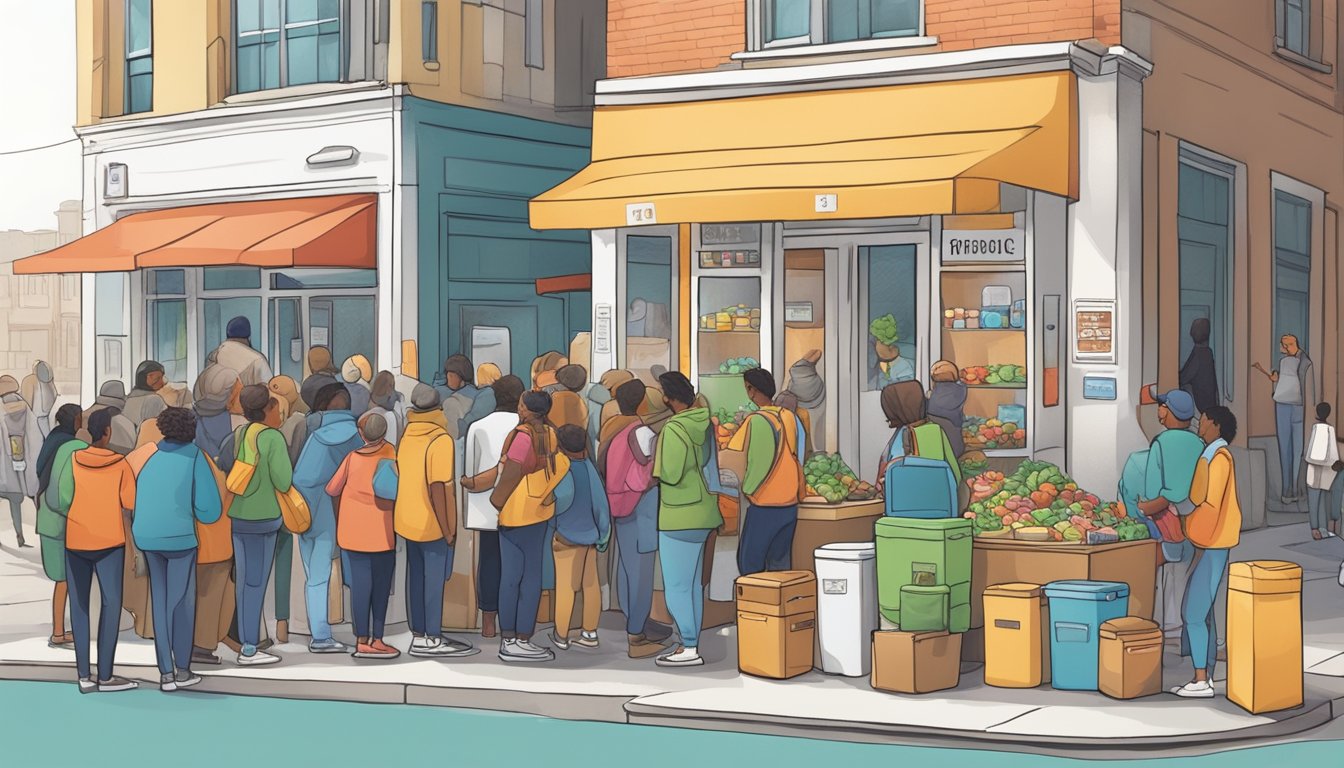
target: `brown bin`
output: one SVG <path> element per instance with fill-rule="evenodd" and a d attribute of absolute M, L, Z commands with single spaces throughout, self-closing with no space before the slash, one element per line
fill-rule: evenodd
<path fill-rule="evenodd" d="M 1132 699 L 1160 693 L 1162 689 L 1163 634 L 1157 624 L 1149 620 L 1131 616 L 1105 621 L 1099 629 L 1099 651 L 1098 684 L 1100 692 L 1117 699 Z"/>
<path fill-rule="evenodd" d="M 943 632 L 924 632 L 878 631 L 873 633 L 871 686 L 879 690 L 911 694 L 927 693 L 956 687 L 959 682 L 962 635 Z"/>
<path fill-rule="evenodd" d="M 741 577 L 736 582 L 737 614 L 738 668 L 744 673 L 767 678 L 786 679 L 806 673 L 813 667 L 816 626 L 816 579 L 808 570 L 760 573 Z"/>
<path fill-rule="evenodd" d="M 779 571 L 759 573 L 740 577 L 736 580 L 736 606 L 738 611 L 773 616 L 784 616 L 816 611 L 816 579 L 812 571 Z"/>

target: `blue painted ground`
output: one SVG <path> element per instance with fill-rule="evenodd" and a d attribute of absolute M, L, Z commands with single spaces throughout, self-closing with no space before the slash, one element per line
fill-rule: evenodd
<path fill-rule="evenodd" d="M 0 766 L 79 766 L 153 768 L 157 766 L 306 766 L 391 765 L 500 766 L 541 765 L 550 768 L 613 766 L 639 768 L 732 766 L 736 768 L 861 765 L 931 768 L 1074 768 L 1094 761 L 973 750 L 873 745 L 599 723 L 570 722 L 534 717 L 440 708 L 301 701 L 188 693 L 166 695 L 153 690 L 80 696 L 71 684 L 0 682 Z M 1106 768 L 1160 764 L 1165 768 L 1256 768 L 1292 764 L 1304 768 L 1339 766 L 1344 741 L 1320 741 L 1242 749 L 1201 757 L 1104 762 Z"/>

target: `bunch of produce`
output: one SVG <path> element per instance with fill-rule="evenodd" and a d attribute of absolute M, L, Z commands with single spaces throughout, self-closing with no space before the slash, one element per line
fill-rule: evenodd
<path fill-rule="evenodd" d="M 1021 463 L 1015 472 L 1007 476 L 990 470 L 969 480 L 972 490 L 970 507 L 964 516 L 973 520 L 976 535 L 1027 528 L 1044 529 L 1050 540 L 1061 542 L 1087 542 L 1092 531 L 1101 538 L 1127 541 L 1148 538 L 1147 528 L 1140 522 L 1129 518 L 1123 509 L 1114 503 L 1104 503 L 1096 496 L 1081 489 L 1054 464 L 1027 460 Z"/>
<path fill-rule="evenodd" d="M 1020 365 L 1012 364 L 991 364 L 986 366 L 973 366 L 962 369 L 961 374 L 963 382 L 969 385 L 988 386 L 1016 386 L 1026 383 L 1026 368 Z"/>
<path fill-rule="evenodd" d="M 1026 430 L 1011 422 L 1002 422 L 997 419 L 974 416 L 968 416 L 964 419 L 962 432 L 963 440 L 968 446 L 974 446 L 986 449 L 1007 449 L 1024 448 L 1026 444 Z"/>
<path fill-rule="evenodd" d="M 749 403 L 734 412 L 724 408 L 720 408 L 712 414 L 711 420 L 715 426 L 715 433 L 721 447 L 726 446 L 731 438 L 740 428 L 750 414 L 760 409 L 755 403 Z"/>
<path fill-rule="evenodd" d="M 760 363 L 755 358 L 749 357 L 743 357 L 741 358 L 729 358 L 719 366 L 719 373 L 724 374 L 740 374 L 753 369 L 760 368 Z"/>
<path fill-rule="evenodd" d="M 887 346 L 894 346 L 899 339 L 898 323 L 893 314 L 889 313 L 872 321 L 869 328 L 870 333 L 876 341 Z"/>
<path fill-rule="evenodd" d="M 989 465 L 988 460 L 982 452 L 978 451 L 967 451 L 959 460 L 962 476 L 968 478 L 986 471 Z"/>
<path fill-rule="evenodd" d="M 807 493 L 811 496 L 818 496 L 833 504 L 849 499 L 870 499 L 876 496 L 877 490 L 872 484 L 859 480 L 854 472 L 838 454 L 817 453 L 809 457 L 803 468 L 808 488 Z"/>

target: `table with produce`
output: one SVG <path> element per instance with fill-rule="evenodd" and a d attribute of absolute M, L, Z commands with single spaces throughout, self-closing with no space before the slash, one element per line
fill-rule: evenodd
<path fill-rule="evenodd" d="M 874 541 L 874 525 L 884 512 L 884 501 L 873 484 L 860 479 L 839 454 L 816 453 L 812 455 L 803 466 L 808 485 L 807 494 L 800 506 L 792 553 L 793 568 L 815 569 L 814 551 L 825 544 L 848 542 Z"/>

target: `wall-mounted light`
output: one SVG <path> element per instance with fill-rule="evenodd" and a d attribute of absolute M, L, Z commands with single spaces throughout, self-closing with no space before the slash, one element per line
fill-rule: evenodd
<path fill-rule="evenodd" d="M 347 165 L 353 164 L 358 160 L 359 152 L 353 146 L 328 146 L 307 157 L 306 163 L 309 167 L 320 166 Z"/>

